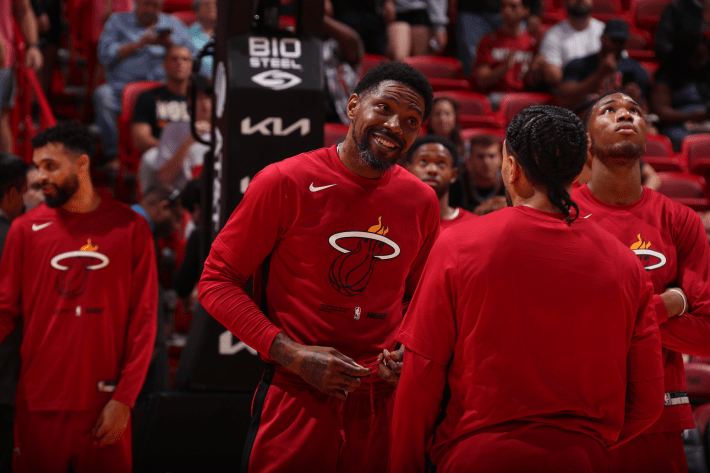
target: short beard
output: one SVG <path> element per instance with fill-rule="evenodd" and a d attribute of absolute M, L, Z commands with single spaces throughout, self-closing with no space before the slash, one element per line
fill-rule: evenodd
<path fill-rule="evenodd" d="M 582 7 L 567 7 L 566 9 L 568 16 L 581 19 L 581 18 L 585 18 L 590 16 L 592 12 L 592 7 L 580 8 Z"/>
<path fill-rule="evenodd" d="M 55 184 L 51 184 L 56 190 L 56 196 L 45 194 L 45 201 L 47 206 L 51 208 L 56 208 L 63 205 L 77 192 L 79 185 L 78 177 L 76 175 L 72 175 L 64 185 L 60 187 Z"/>
<path fill-rule="evenodd" d="M 592 137 L 591 147 L 595 155 L 602 159 L 616 159 L 633 160 L 638 159 L 645 153 L 645 147 L 642 145 L 638 145 L 628 142 L 619 143 L 606 148 L 600 148 Z"/>
<path fill-rule="evenodd" d="M 368 137 L 372 134 L 372 130 L 366 130 L 362 140 L 358 141 L 353 134 L 353 138 L 359 152 L 360 158 L 364 161 L 367 166 L 376 171 L 386 171 L 392 168 L 402 157 L 402 151 L 390 161 L 384 161 L 379 159 L 369 145 L 370 141 Z"/>

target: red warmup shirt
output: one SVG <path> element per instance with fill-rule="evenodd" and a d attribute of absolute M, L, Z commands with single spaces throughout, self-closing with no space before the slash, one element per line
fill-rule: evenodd
<path fill-rule="evenodd" d="M 397 337 L 408 349 L 448 370 L 447 380 L 451 393 L 444 420 L 437 428 L 430 456 L 437 465 L 455 440 L 469 433 L 537 423 L 591 436 L 606 446 L 617 442 L 625 420 L 626 383 L 655 380 L 660 389 L 662 375 L 660 336 L 651 304 L 654 289 L 641 267 L 615 238 L 597 226 L 583 220 L 568 226 L 562 215 L 521 206 L 505 208 L 443 232 L 432 251 L 420 283 Z M 400 444 L 393 444 L 392 465 L 425 440 L 425 430 L 418 417 L 406 414 L 423 410 L 416 405 L 431 394 L 427 389 L 443 392 L 443 382 L 403 391 L 403 383 L 417 381 L 403 378 L 398 389 L 392 435 Z M 661 407 L 661 399 L 654 405 L 626 406 L 628 412 L 650 413 L 644 428 L 654 421 Z"/>
<path fill-rule="evenodd" d="M 440 228 L 441 232 L 456 225 L 475 219 L 478 216 L 460 207 L 456 209 L 457 212 L 454 218 L 450 219 L 440 219 Z"/>
<path fill-rule="evenodd" d="M 494 68 L 507 61 L 509 54 L 514 54 L 514 64 L 490 90 L 496 91 L 522 91 L 526 88 L 525 80 L 536 49 L 536 40 L 529 34 L 525 32 L 513 37 L 499 29 L 481 38 L 478 48 L 476 66 L 486 64 Z"/>
<path fill-rule="evenodd" d="M 643 195 L 637 202 L 624 205 L 607 204 L 594 196 L 585 184 L 572 192 L 572 198 L 580 207 L 580 216 L 586 220 L 595 222 L 620 240 L 622 244 L 635 252 L 653 282 L 655 294 L 660 294 L 669 286 L 681 287 L 688 297 L 689 309 L 687 314 L 669 319 L 665 305 L 659 295 L 653 296 L 657 319 L 661 330 L 665 376 L 665 389 L 667 393 L 687 390 L 682 357 L 682 353 L 704 357 L 710 356 L 710 250 L 701 220 L 693 210 L 647 188 L 643 188 Z M 660 420 L 649 429 L 648 433 L 667 431 L 679 431 L 695 427 L 690 404 L 666 406 Z"/>
<path fill-rule="evenodd" d="M 434 191 L 401 167 L 395 166 L 379 179 L 367 179 L 354 174 L 341 163 L 334 146 L 296 156 L 269 166 L 255 176 L 241 202 L 214 242 L 200 281 L 200 300 L 207 311 L 266 360 L 273 339 L 280 330 L 299 343 L 332 347 L 357 361 L 372 361 L 382 350 L 395 348 L 394 336 L 402 320 L 403 302 L 413 294 L 430 250 L 438 235 L 439 204 Z M 267 293 L 268 319 L 245 293 L 244 284 L 270 254 Z"/>
<path fill-rule="evenodd" d="M 60 208 L 53 209 L 43 205 L 15 220 L 8 234 L 0 266 L 0 342 L 11 332 L 20 316 L 23 324 L 22 361 L 17 393 L 18 402 L 23 401 L 30 411 L 101 409 L 111 398 L 133 407 L 144 380 L 153 351 L 157 326 L 157 272 L 152 235 L 145 219 L 126 206 L 105 196 L 98 208 L 90 213 L 72 213 Z M 113 394 L 102 387 L 118 382 Z"/>

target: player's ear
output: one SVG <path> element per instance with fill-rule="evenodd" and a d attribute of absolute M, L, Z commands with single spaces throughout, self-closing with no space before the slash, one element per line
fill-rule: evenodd
<path fill-rule="evenodd" d="M 452 168 L 450 181 L 448 182 L 453 185 L 456 181 L 458 174 L 458 167 L 454 166 Z"/>
<path fill-rule="evenodd" d="M 76 158 L 75 163 L 79 171 L 88 173 L 89 172 L 90 164 L 90 159 L 88 155 L 84 154 L 83 154 Z"/>
<path fill-rule="evenodd" d="M 346 108 L 348 118 L 352 121 L 355 116 L 355 111 L 360 102 L 360 98 L 357 94 L 353 93 L 349 98 Z"/>
<path fill-rule="evenodd" d="M 592 153 L 592 140 L 591 135 L 588 131 L 587 134 L 587 153 L 589 158 L 587 159 L 591 159 Z"/>

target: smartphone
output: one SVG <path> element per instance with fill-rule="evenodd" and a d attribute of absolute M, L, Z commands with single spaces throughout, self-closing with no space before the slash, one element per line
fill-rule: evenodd
<path fill-rule="evenodd" d="M 160 36 L 165 36 L 169 35 L 172 31 L 172 29 L 170 28 L 157 28 L 154 32 Z"/>

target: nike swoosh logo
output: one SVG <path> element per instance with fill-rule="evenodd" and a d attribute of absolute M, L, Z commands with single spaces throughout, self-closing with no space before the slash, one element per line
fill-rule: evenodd
<path fill-rule="evenodd" d="M 333 184 L 319 187 L 315 187 L 313 183 L 311 183 L 309 189 L 312 192 L 317 192 L 330 187 L 337 185 L 338 184 Z"/>
<path fill-rule="evenodd" d="M 32 226 L 32 230 L 34 231 L 38 231 L 43 229 L 49 226 L 54 222 L 51 221 L 40 225 L 34 224 Z"/>
<path fill-rule="evenodd" d="M 592 214 L 590 212 L 590 214 L 582 218 L 586 219 L 589 218 Z"/>

